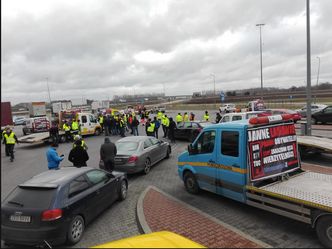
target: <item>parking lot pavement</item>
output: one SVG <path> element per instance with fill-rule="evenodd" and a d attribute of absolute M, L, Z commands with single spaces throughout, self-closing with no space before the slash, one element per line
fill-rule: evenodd
<path fill-rule="evenodd" d="M 309 225 L 280 216 L 221 197 L 215 194 L 203 191 L 200 195 L 195 196 L 186 192 L 177 172 L 177 156 L 186 149 L 188 142 L 177 141 L 176 144 L 172 144 L 172 153 L 170 158 L 162 161 L 152 168 L 148 175 L 138 174 L 129 177 L 129 186 L 127 200 L 115 203 L 88 226 L 82 240 L 74 247 L 88 247 L 106 242 L 139 234 L 135 214 L 136 203 L 141 193 L 150 185 L 155 186 L 172 196 L 196 208 L 225 223 L 233 226 L 243 232 L 274 247 L 300 247 L 305 248 L 312 247 L 316 248 L 321 246 L 314 231 Z M 44 145 L 21 145 L 15 147 L 16 157 L 14 162 L 10 163 L 8 158 L 4 154 L 4 150 L 1 150 L 1 195 L 2 201 L 12 188 L 37 174 L 47 170 L 47 166 L 45 154 L 48 147 Z M 88 151 L 90 158 L 88 165 L 98 168 L 100 146 L 103 142 L 104 136 L 89 136 L 84 139 L 89 147 Z M 70 165 L 67 158 L 72 145 L 68 143 L 59 145 L 59 154 L 65 154 L 65 159 L 61 166 Z M 111 139 L 113 142 L 121 137 L 112 135 Z M 143 134 L 142 129 L 139 134 Z"/>

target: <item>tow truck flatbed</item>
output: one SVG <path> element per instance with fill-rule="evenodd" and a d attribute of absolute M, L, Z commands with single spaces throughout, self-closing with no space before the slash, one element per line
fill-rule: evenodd
<path fill-rule="evenodd" d="M 297 136 L 298 145 L 307 147 L 311 147 L 323 150 L 327 152 L 332 153 L 332 139 L 328 138 L 324 138 L 315 136 Z"/>
<path fill-rule="evenodd" d="M 250 186 L 247 186 L 247 189 L 256 191 L 255 192 L 264 194 L 265 196 L 269 196 L 304 205 L 309 207 L 318 208 L 331 212 L 332 210 L 332 175 L 323 174 L 312 172 L 306 172 L 289 178 L 288 180 L 280 181 L 264 186 L 258 188 Z"/>
<path fill-rule="evenodd" d="M 42 132 L 38 133 L 35 133 L 24 136 L 18 138 L 18 141 L 21 143 L 26 143 L 33 144 L 37 143 L 46 142 L 48 141 L 50 136 L 49 133 L 50 132 Z M 65 134 L 63 131 L 59 131 L 59 135 L 62 136 Z"/>

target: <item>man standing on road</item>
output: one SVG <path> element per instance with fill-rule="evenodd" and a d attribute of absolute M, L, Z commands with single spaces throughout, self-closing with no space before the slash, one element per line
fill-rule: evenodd
<path fill-rule="evenodd" d="M 59 165 L 62 160 L 64 159 L 64 155 L 58 156 L 58 154 L 56 150 L 57 145 L 54 143 L 52 143 L 50 148 L 47 150 L 46 155 L 48 163 L 48 169 L 51 170 L 55 170 L 59 169 Z"/>
<path fill-rule="evenodd" d="M 59 129 L 56 121 L 53 121 L 52 124 L 51 128 L 49 130 L 50 137 L 52 138 L 52 143 L 53 143 L 57 146 L 58 146 L 59 140 Z"/>
<path fill-rule="evenodd" d="M 139 121 L 138 120 L 136 117 L 136 114 L 133 118 L 132 124 L 132 128 L 133 134 L 134 136 L 138 136 L 139 135 L 138 132 Z"/>
<path fill-rule="evenodd" d="M 155 136 L 158 140 L 158 133 L 160 125 L 160 121 L 156 119 L 158 118 L 156 117 L 154 117 L 154 121 L 153 122 L 155 125 Z"/>
<path fill-rule="evenodd" d="M 100 157 L 102 161 L 103 161 L 105 166 L 105 170 L 112 172 L 114 168 L 114 159 L 117 153 L 117 150 L 115 144 L 111 142 L 109 137 L 105 137 L 104 144 L 101 145 L 100 152 Z"/>
<path fill-rule="evenodd" d="M 204 121 L 209 121 L 209 115 L 208 111 L 205 111 L 204 117 Z"/>
<path fill-rule="evenodd" d="M 164 115 L 162 122 L 163 120 L 163 126 L 164 136 L 162 137 L 166 138 L 168 133 L 168 130 L 170 122 L 169 118 L 166 116 L 168 115 Z"/>
<path fill-rule="evenodd" d="M 14 158 L 14 148 L 16 143 L 18 143 L 18 142 L 17 138 L 15 134 L 10 127 L 7 127 L 6 132 L 4 135 L 4 141 L 6 148 L 6 153 L 7 151 L 10 157 L 10 161 L 13 162 Z"/>
<path fill-rule="evenodd" d="M 146 130 L 147 136 L 154 136 L 155 134 L 155 123 L 150 121 L 152 120 L 149 118 L 146 124 Z"/>
<path fill-rule="evenodd" d="M 216 115 L 216 121 L 215 119 L 216 123 L 219 123 L 222 117 L 221 116 L 219 112 L 217 112 Z"/>
<path fill-rule="evenodd" d="M 171 141 L 171 142 L 175 143 L 175 138 L 174 134 L 176 127 L 176 123 L 174 122 L 172 117 L 170 117 L 169 120 L 168 136 L 168 137 Z"/>
<path fill-rule="evenodd" d="M 83 147 L 81 144 L 82 141 L 81 140 L 77 140 L 75 141 L 75 145 L 73 148 L 70 152 L 68 158 L 69 161 L 73 163 L 73 167 L 74 166 L 79 168 L 83 166 L 87 166 L 86 160 L 87 162 L 89 159 L 88 153 L 87 152 Z"/>
<path fill-rule="evenodd" d="M 183 121 L 182 115 L 179 113 L 178 114 L 176 117 L 176 123 L 178 124 Z"/>
<path fill-rule="evenodd" d="M 183 118 L 184 123 L 185 122 L 189 121 L 189 114 L 188 116 L 187 112 L 185 112 Z"/>

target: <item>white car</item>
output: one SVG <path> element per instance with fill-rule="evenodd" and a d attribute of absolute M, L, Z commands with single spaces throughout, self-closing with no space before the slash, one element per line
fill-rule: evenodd
<path fill-rule="evenodd" d="M 222 123 L 236 121 L 245 119 L 249 119 L 253 117 L 262 116 L 264 116 L 269 115 L 266 112 L 262 111 L 253 111 L 249 112 L 233 113 L 227 113 L 224 115 L 222 117 L 219 123 Z"/>
<path fill-rule="evenodd" d="M 235 104 L 231 103 L 227 104 L 225 104 L 220 107 L 219 110 L 221 113 L 225 113 L 234 112 L 236 111 L 236 107 Z"/>
<path fill-rule="evenodd" d="M 327 107 L 327 105 L 323 104 L 311 104 L 311 112 L 312 114 L 322 110 L 323 109 Z M 301 114 L 302 117 L 306 117 L 307 110 L 307 106 L 306 105 L 301 108 L 302 109 L 294 110 L 296 111 L 300 114 Z"/>

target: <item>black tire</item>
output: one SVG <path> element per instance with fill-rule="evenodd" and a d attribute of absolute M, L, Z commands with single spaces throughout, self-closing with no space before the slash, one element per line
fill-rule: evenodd
<path fill-rule="evenodd" d="M 98 136 L 101 134 L 101 130 L 99 128 L 95 130 L 95 135 Z"/>
<path fill-rule="evenodd" d="M 168 159 L 170 156 L 171 152 L 171 148 L 172 147 L 168 146 L 165 158 Z"/>
<path fill-rule="evenodd" d="M 195 176 L 192 172 L 189 171 L 185 173 L 184 178 L 184 184 L 187 191 L 192 194 L 198 194 L 200 190 L 200 189 Z"/>
<path fill-rule="evenodd" d="M 146 175 L 150 172 L 151 168 L 151 162 L 149 158 L 147 158 L 145 162 L 143 171 L 145 175 L 146 173 Z"/>
<path fill-rule="evenodd" d="M 120 184 L 119 193 L 119 198 L 117 198 L 121 201 L 125 200 L 127 196 L 127 190 L 128 188 L 126 180 L 122 180 Z"/>
<path fill-rule="evenodd" d="M 318 123 L 316 119 L 312 117 L 311 120 L 312 125 L 313 124 L 317 124 Z"/>
<path fill-rule="evenodd" d="M 316 224 L 316 232 L 318 237 L 320 241 L 324 246 L 328 248 L 332 248 L 332 215 L 327 215 L 320 217 Z"/>
<path fill-rule="evenodd" d="M 78 215 L 76 215 L 72 220 L 69 225 L 67 235 L 67 242 L 69 245 L 73 245 L 79 242 L 81 239 L 83 235 L 85 227 L 84 220 L 82 216 Z"/>

